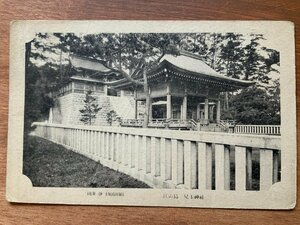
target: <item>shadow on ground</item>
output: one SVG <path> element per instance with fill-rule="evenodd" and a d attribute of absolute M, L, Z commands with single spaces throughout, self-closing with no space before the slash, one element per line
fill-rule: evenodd
<path fill-rule="evenodd" d="M 111 169 L 82 155 L 75 153 L 61 146 L 41 138 L 34 136 L 26 135 L 24 142 L 23 169 L 23 174 L 30 178 L 34 186 L 41 187 L 94 187 L 117 188 L 149 188 L 148 185 L 125 174 Z"/>

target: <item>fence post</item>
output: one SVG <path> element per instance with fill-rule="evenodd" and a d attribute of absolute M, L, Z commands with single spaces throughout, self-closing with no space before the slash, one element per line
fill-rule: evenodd
<path fill-rule="evenodd" d="M 166 180 L 171 180 L 172 178 L 172 146 L 171 139 L 166 139 L 166 143 L 165 141 L 166 147 L 166 155 L 165 153 L 166 159 L 165 157 L 166 161 Z"/>
<path fill-rule="evenodd" d="M 111 137 L 112 141 L 112 161 L 113 165 L 117 164 L 114 162 L 116 162 L 117 154 L 117 146 L 118 148 L 117 139 L 117 135 L 116 133 L 112 133 L 112 139 Z"/>
<path fill-rule="evenodd" d="M 150 145 L 151 157 L 151 174 L 152 176 L 156 176 L 156 150 L 155 141 L 155 137 L 151 137 Z"/>
<path fill-rule="evenodd" d="M 105 146 L 104 151 L 104 155 L 105 163 L 108 159 L 108 155 L 109 141 L 109 134 L 110 133 L 106 132 L 103 134 L 105 135 L 104 138 L 104 146 L 105 144 L 104 148 Z"/>
<path fill-rule="evenodd" d="M 152 161 L 151 156 L 152 156 L 151 145 L 151 137 L 146 137 L 145 135 L 146 139 L 146 149 L 145 147 L 146 155 L 146 161 L 145 166 L 146 164 L 145 173 L 148 174 L 146 173 L 151 173 L 151 159 Z"/>
<path fill-rule="evenodd" d="M 272 186 L 273 180 L 272 175 L 273 177 L 273 152 L 272 150 L 264 149 L 260 149 L 260 190 L 270 190 L 268 189 Z"/>
<path fill-rule="evenodd" d="M 215 147 L 215 174 L 216 190 L 228 190 L 230 187 L 230 178 L 228 181 L 228 177 L 230 177 L 230 166 L 228 166 L 229 164 L 229 149 L 223 145 L 221 144 L 216 144 Z"/>
<path fill-rule="evenodd" d="M 230 146 L 225 145 L 224 148 L 224 177 L 225 181 L 224 186 L 225 190 L 230 190 Z"/>
<path fill-rule="evenodd" d="M 273 183 L 274 183 L 278 182 L 278 178 L 279 164 L 279 152 L 275 150 L 273 152 Z"/>
<path fill-rule="evenodd" d="M 179 184 L 178 181 L 178 144 L 176 139 L 172 139 L 171 141 L 172 157 L 172 180 L 175 186 Z"/>
<path fill-rule="evenodd" d="M 126 134 L 125 137 L 124 153 L 123 155 L 124 165 L 129 167 L 130 169 L 130 154 L 129 156 L 130 152 L 129 149 L 131 146 L 129 139 L 129 135 Z"/>
<path fill-rule="evenodd" d="M 184 184 L 187 189 L 190 189 L 197 188 L 197 179 L 196 175 L 197 171 L 196 163 L 197 157 L 196 147 L 195 144 L 190 141 L 184 141 Z"/>
<path fill-rule="evenodd" d="M 162 180 L 165 181 L 166 179 L 166 139 L 164 138 L 160 138 L 160 166 L 161 164 L 160 168 L 161 172 L 160 175 Z"/>
<path fill-rule="evenodd" d="M 198 187 L 200 190 L 204 190 L 206 189 L 211 190 L 212 188 L 212 146 L 210 143 L 198 142 Z"/>
<path fill-rule="evenodd" d="M 251 190 L 252 188 L 252 149 L 250 148 L 246 148 L 246 188 L 247 190 Z"/>
<path fill-rule="evenodd" d="M 141 146 L 139 156 L 140 156 L 139 159 L 140 159 L 139 162 L 139 170 L 142 170 L 145 175 L 147 172 L 147 160 L 148 156 L 147 151 L 147 138 L 146 136 L 142 136 L 141 139 Z"/>
<path fill-rule="evenodd" d="M 139 135 L 135 135 L 134 140 L 134 166 L 137 173 L 139 170 L 139 162 L 140 146 L 140 137 Z"/>
<path fill-rule="evenodd" d="M 70 148 L 75 151 L 92 158 L 98 160 L 105 165 L 134 176 L 136 171 L 138 172 L 137 179 L 146 180 L 151 182 L 155 185 L 160 186 L 162 181 L 170 180 L 175 186 L 179 187 L 183 186 L 188 189 L 198 188 L 201 190 L 212 189 L 212 153 L 215 152 L 215 178 L 216 190 L 230 190 L 230 147 L 225 143 L 233 143 L 231 142 L 221 141 L 217 143 L 206 143 L 205 134 L 203 141 L 195 138 L 194 133 L 191 133 L 191 138 L 183 136 L 182 139 L 177 138 L 164 134 L 162 138 L 151 136 L 146 132 L 137 134 L 131 131 L 114 129 L 110 130 L 105 130 L 77 126 L 73 127 L 45 125 L 37 125 L 36 135 L 47 139 Z M 268 190 L 272 184 L 278 182 L 279 178 L 280 160 L 280 154 L 279 150 L 270 150 L 277 149 L 278 144 L 268 144 L 268 137 L 265 144 L 265 149 L 259 149 L 260 155 L 260 190 Z M 248 147 L 242 146 L 235 146 L 235 190 L 242 191 L 252 189 L 252 148 Z M 274 126 L 236 126 L 236 132 L 258 132 L 275 134 L 280 131 L 280 127 Z M 255 148 L 262 146 L 261 141 L 252 147 Z M 274 137 L 274 141 L 279 141 L 279 137 Z M 128 171 L 128 165 L 134 171 Z M 214 145 L 215 147 L 214 151 L 211 150 Z M 153 179 L 159 175 L 159 179 Z M 251 136 L 244 138 L 251 138 Z M 267 137 L 260 137 L 264 139 Z M 144 175 L 148 173 L 146 177 Z"/>
<path fill-rule="evenodd" d="M 242 191 L 246 190 L 246 147 L 244 147 L 236 146 L 235 149 L 235 189 L 237 191 Z"/>

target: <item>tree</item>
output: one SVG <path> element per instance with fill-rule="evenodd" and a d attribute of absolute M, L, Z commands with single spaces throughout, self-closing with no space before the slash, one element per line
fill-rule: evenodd
<path fill-rule="evenodd" d="M 56 72 L 56 71 L 46 65 L 41 67 L 40 68 L 30 62 L 29 61 L 25 74 L 25 99 L 24 128 L 25 132 L 32 130 L 31 126 L 32 122 L 39 121 L 43 121 L 48 119 L 49 114 L 49 110 L 54 104 L 53 100 L 49 94 L 49 90 L 51 90 L 53 84 L 50 78 L 52 74 Z"/>
<path fill-rule="evenodd" d="M 40 33 L 30 44 L 26 45 L 26 62 L 29 59 L 43 59 L 46 63 L 44 68 L 38 67 L 41 74 L 40 81 L 49 83 L 49 87 L 56 88 L 60 87 L 69 81 L 70 66 L 66 64 L 66 55 L 71 54 L 76 54 L 99 60 L 114 72 L 112 76 L 103 77 L 103 82 L 131 82 L 133 89 L 142 88 L 146 97 L 144 120 L 144 126 L 148 125 L 150 105 L 149 86 L 146 75 L 160 60 L 166 54 L 171 54 L 175 55 L 179 54 L 179 50 L 185 50 L 197 54 L 209 65 L 217 71 L 226 76 L 242 79 L 258 81 L 260 83 L 268 83 L 270 79 L 270 74 L 276 70 L 272 65 L 279 65 L 279 52 L 273 49 L 270 49 L 262 45 L 263 36 L 258 34 L 244 35 L 232 33 L 182 33 L 178 34 L 170 33 L 106 33 L 82 35 L 78 35 L 70 33 L 48 33 L 44 34 Z M 51 74 L 47 71 L 49 67 L 56 73 Z M 231 93 L 228 98 L 237 94 Z M 44 75 L 48 77 L 42 79 Z"/>
<path fill-rule="evenodd" d="M 179 44 L 181 40 L 181 34 L 149 33 L 143 33 L 139 34 L 135 33 L 124 34 L 120 33 L 118 34 L 106 34 L 88 35 L 84 36 L 82 44 L 76 51 L 77 54 L 85 55 L 102 61 L 107 67 L 119 74 L 119 80 L 127 81 L 131 82 L 133 87 L 142 87 L 146 97 L 146 101 L 144 119 L 144 127 L 147 127 L 149 119 L 150 102 L 149 87 L 146 74 L 150 70 L 156 65 L 165 54 L 179 54 Z"/>
<path fill-rule="evenodd" d="M 244 63 L 239 60 L 243 57 L 244 50 L 243 52 L 242 43 L 244 39 L 242 39 L 242 34 L 229 33 L 228 33 L 223 36 L 220 36 L 223 38 L 223 42 L 220 47 L 221 48 L 219 58 L 220 56 L 219 64 L 215 70 L 219 71 L 229 77 L 238 78 L 240 78 L 242 73 L 243 64 Z M 229 93 L 225 91 L 224 96 L 224 110 L 227 110 L 229 106 Z"/>
<path fill-rule="evenodd" d="M 231 97 L 230 102 L 230 106 L 228 110 L 224 111 L 222 117 L 225 119 L 233 119 L 237 121 L 242 124 L 271 125 L 275 125 L 280 124 L 279 86 L 275 86 L 278 84 L 275 84 L 271 91 L 273 94 L 269 93 L 268 89 L 260 88 L 254 86 L 247 88 L 236 94 Z"/>
<path fill-rule="evenodd" d="M 95 104 L 96 98 L 92 96 L 92 91 L 90 90 L 88 90 L 85 96 L 84 103 L 84 108 L 80 110 L 79 110 L 81 114 L 81 118 L 80 121 L 81 121 L 85 124 L 92 125 L 92 124 L 96 118 L 97 113 L 101 110 L 101 106 L 100 108 L 98 104 Z"/>
<path fill-rule="evenodd" d="M 110 125 L 111 127 L 113 122 L 118 120 L 119 116 L 118 118 L 117 115 L 115 111 L 113 110 L 112 110 L 108 112 L 106 116 L 106 119 L 109 125 Z"/>

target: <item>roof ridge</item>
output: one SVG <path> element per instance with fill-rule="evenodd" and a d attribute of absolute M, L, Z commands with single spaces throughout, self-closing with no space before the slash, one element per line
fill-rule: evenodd
<path fill-rule="evenodd" d="M 180 55 L 186 56 L 192 58 L 200 60 L 204 62 L 202 57 L 200 55 L 193 53 L 190 52 L 185 50 L 180 50 Z"/>
<path fill-rule="evenodd" d="M 77 54 L 73 54 L 75 53 L 71 54 L 70 55 L 71 58 L 74 57 L 84 60 L 87 60 L 99 63 L 106 67 L 105 63 L 104 65 L 104 60 L 94 59 L 96 58 L 90 58 L 86 56 L 81 56 Z"/>

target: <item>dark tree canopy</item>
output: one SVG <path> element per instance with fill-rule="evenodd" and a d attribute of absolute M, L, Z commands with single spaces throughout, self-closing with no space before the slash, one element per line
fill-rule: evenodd
<path fill-rule="evenodd" d="M 261 88 L 254 86 L 243 90 L 239 93 L 235 95 L 231 96 L 229 104 L 230 105 L 229 109 L 223 112 L 223 118 L 228 119 L 234 119 L 241 124 L 271 125 L 275 125 L 280 124 L 280 111 L 279 90 L 279 86 L 275 85 L 271 90 L 271 93 L 269 93 L 265 90 Z"/>
<path fill-rule="evenodd" d="M 144 87 L 145 93 L 148 93 L 148 84 L 145 74 L 166 54 L 178 55 L 182 49 L 183 50 L 199 55 L 207 64 L 223 75 L 239 79 L 252 80 L 257 82 L 257 88 L 263 84 L 269 84 L 272 79 L 272 74 L 278 72 L 275 66 L 279 66 L 280 55 L 278 51 L 268 48 L 268 46 L 263 46 L 264 37 L 260 34 L 214 33 L 111 33 L 89 34 L 59 33 L 39 33 L 34 40 L 26 45 L 26 76 L 28 88 L 36 89 L 44 85 L 38 96 L 46 96 L 51 91 L 62 86 L 69 81 L 70 74 L 72 75 L 70 66 L 68 62 L 68 55 L 73 54 L 99 60 L 101 60 L 107 67 L 116 72 L 117 76 L 111 77 L 109 81 L 123 79 L 130 81 L 134 85 L 139 85 Z M 240 112 L 243 118 L 250 118 L 250 113 L 257 109 L 255 103 L 248 107 L 240 107 L 237 103 L 238 98 L 242 99 L 249 90 L 229 94 L 229 104 L 231 108 L 236 107 L 235 112 Z M 267 89 L 260 89 L 261 91 L 253 92 L 252 101 L 255 93 L 259 99 L 263 94 L 269 97 L 271 102 L 276 102 L 280 95 L 274 95 Z M 264 101 L 257 101 L 261 104 L 261 108 L 265 108 Z M 248 122 L 257 123 L 255 119 L 247 119 Z M 146 110 L 149 102 L 149 97 L 146 96 Z M 35 62 L 47 62 L 43 66 L 39 65 Z M 34 101 L 28 104 L 32 106 L 37 103 Z M 245 122 L 241 117 L 234 117 L 237 119 Z M 279 112 L 279 103 L 275 111 Z M 145 119 L 146 121 L 148 116 L 146 111 Z M 249 101 L 251 101 L 251 95 L 249 95 Z M 253 107 L 251 112 L 249 107 Z M 30 87 L 31 84 L 36 87 Z"/>

